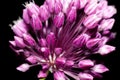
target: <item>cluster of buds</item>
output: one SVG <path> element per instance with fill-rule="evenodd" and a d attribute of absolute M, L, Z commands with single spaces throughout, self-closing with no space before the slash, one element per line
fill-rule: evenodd
<path fill-rule="evenodd" d="M 99 63 L 98 64 L 96 60 L 90 58 L 91 55 L 99 54 L 103 56 L 115 50 L 115 47 L 107 44 L 107 42 L 115 38 L 115 33 L 111 32 L 112 26 L 114 25 L 115 19 L 111 18 L 114 14 L 118 13 L 117 12 L 114 6 L 108 5 L 108 1 L 104 0 L 45 0 L 44 4 L 40 6 L 37 5 L 33 2 L 28 3 L 25 5 L 25 9 L 23 10 L 23 14 L 22 18 L 15 22 L 15 23 L 11 28 L 15 34 L 14 39 L 13 41 L 9 41 L 10 43 L 10 47 L 19 55 L 23 55 L 25 59 L 28 63 L 24 63 L 18 67 L 17 66 L 17 70 L 24 72 L 28 70 L 29 70 L 29 68 L 34 66 L 41 65 L 42 66 L 42 70 L 40 70 L 38 74 L 38 78 L 41 79 L 46 78 L 49 72 L 53 73 L 54 79 L 55 80 L 71 80 L 67 77 L 69 76 L 76 80 L 93 80 L 94 77 L 98 77 L 103 76 L 100 74 L 110 70 L 108 68 L 104 66 L 104 64 Z"/>

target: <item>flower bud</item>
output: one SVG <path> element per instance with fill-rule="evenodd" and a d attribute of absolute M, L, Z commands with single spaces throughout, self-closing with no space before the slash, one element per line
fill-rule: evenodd
<path fill-rule="evenodd" d="M 64 73 L 60 71 L 56 71 L 54 74 L 54 80 L 65 80 L 65 74 Z"/>
<path fill-rule="evenodd" d="M 90 36 L 86 34 L 82 34 L 80 35 L 73 41 L 73 45 L 77 47 L 83 47 L 86 43 Z"/>
<path fill-rule="evenodd" d="M 77 8 L 78 9 L 80 9 L 80 0 L 72 0 L 72 2 L 73 6 Z"/>
<path fill-rule="evenodd" d="M 28 10 L 26 9 L 23 10 L 23 16 L 22 14 L 23 20 L 26 22 L 24 23 L 30 24 L 30 16 L 28 14 Z"/>
<path fill-rule="evenodd" d="M 14 41 L 9 41 L 9 42 L 12 46 L 16 47 L 16 42 Z"/>
<path fill-rule="evenodd" d="M 46 0 L 46 4 L 48 5 L 48 9 L 50 13 L 53 13 L 54 11 L 54 6 L 55 8 L 54 4 L 55 6 L 55 0 Z"/>
<path fill-rule="evenodd" d="M 99 32 L 100 31 L 104 30 L 108 30 L 112 29 L 113 25 L 114 25 L 115 19 L 114 19 L 110 18 L 112 19 L 108 19 L 104 20 L 106 19 L 102 20 L 102 21 L 98 27 Z"/>
<path fill-rule="evenodd" d="M 55 26 L 58 28 L 60 28 L 64 23 L 64 13 L 60 12 L 59 14 L 55 16 L 53 21 Z"/>
<path fill-rule="evenodd" d="M 17 47 L 24 48 L 26 46 L 25 43 L 24 43 L 22 38 L 15 36 L 14 35 L 15 42 Z"/>
<path fill-rule="evenodd" d="M 102 54 L 100 55 L 105 55 L 115 50 L 115 47 L 113 46 L 108 45 L 104 45 L 101 47 L 100 48 L 98 51 L 98 53 Z"/>
<path fill-rule="evenodd" d="M 47 45 L 46 39 L 42 38 L 39 40 L 39 45 L 43 47 L 46 47 Z"/>
<path fill-rule="evenodd" d="M 49 64 L 43 64 L 42 66 L 42 70 L 45 72 L 47 72 L 49 70 L 50 66 Z"/>
<path fill-rule="evenodd" d="M 29 51 L 24 51 L 24 55 L 25 57 L 29 57 L 31 54 L 31 52 Z"/>
<path fill-rule="evenodd" d="M 65 64 L 65 67 L 72 67 L 74 65 L 74 61 L 70 60 L 67 60 Z"/>
<path fill-rule="evenodd" d="M 28 34 L 23 34 L 23 39 L 24 37 L 25 43 L 29 46 L 35 46 L 35 44 L 36 44 L 34 39 L 32 38 L 33 37 Z"/>
<path fill-rule="evenodd" d="M 62 4 L 64 7 L 63 6 L 63 11 L 66 15 L 71 8 L 71 5 L 70 5 L 72 1 L 73 0 L 60 0 Z"/>
<path fill-rule="evenodd" d="M 96 13 L 99 17 L 103 17 L 103 13 L 107 6 L 108 6 L 108 2 L 105 0 L 100 0 L 97 7 L 96 11 L 95 15 Z"/>
<path fill-rule="evenodd" d="M 32 15 L 32 26 L 34 30 L 40 30 L 42 27 L 42 22 L 41 21 L 37 15 Z"/>
<path fill-rule="evenodd" d="M 110 33 L 109 39 L 112 40 L 110 39 L 115 39 L 116 35 L 116 32 L 111 32 L 113 33 Z"/>
<path fill-rule="evenodd" d="M 40 10 L 39 16 L 40 14 L 40 19 L 43 21 L 45 21 L 49 18 L 50 14 L 47 9 L 47 6 L 46 5 L 42 5 L 41 7 L 40 5 L 39 12 Z"/>
<path fill-rule="evenodd" d="M 84 11 L 84 12 L 88 15 L 95 13 L 97 6 L 97 2 L 90 2 L 92 3 L 88 3 L 85 8 Z"/>
<path fill-rule="evenodd" d="M 16 21 L 12 28 L 13 31 L 17 36 L 22 37 L 23 32 L 24 33 L 27 33 L 28 29 L 27 26 L 21 18 L 20 20 Z"/>
<path fill-rule="evenodd" d="M 109 18 L 113 16 L 113 15 L 117 13 L 117 11 L 114 6 L 108 6 L 108 8 L 107 6 L 105 10 L 104 8 L 103 17 L 104 18 Z"/>
<path fill-rule="evenodd" d="M 98 4 L 98 7 L 96 7 L 100 10 L 102 10 L 108 6 L 108 2 L 105 0 L 100 0 Z"/>
<path fill-rule="evenodd" d="M 57 14 L 61 12 L 63 8 L 62 3 L 61 4 L 60 0 L 55 0 L 55 6 L 54 4 L 55 8 L 54 6 L 55 11 L 53 11 Z"/>
<path fill-rule="evenodd" d="M 104 36 L 101 38 L 101 45 L 104 45 L 108 42 L 109 38 Z"/>
<path fill-rule="evenodd" d="M 47 76 L 47 72 L 41 71 L 40 71 L 38 75 L 38 78 L 46 78 Z"/>
<path fill-rule="evenodd" d="M 18 70 L 22 72 L 26 72 L 30 67 L 30 65 L 26 63 L 23 64 L 16 68 Z"/>
<path fill-rule="evenodd" d="M 91 39 L 87 41 L 86 46 L 88 49 L 92 50 L 96 50 L 100 45 L 101 39 L 97 38 L 95 39 Z"/>
<path fill-rule="evenodd" d="M 109 69 L 105 67 L 105 66 L 101 64 L 98 64 L 96 65 L 92 68 L 93 72 L 98 73 L 103 73 L 107 71 L 109 71 Z"/>
<path fill-rule="evenodd" d="M 20 21 L 19 19 L 16 25 L 17 27 L 18 25 L 18 27 L 23 33 L 27 33 L 28 29 L 27 26 L 23 20 L 21 19 Z"/>
<path fill-rule="evenodd" d="M 26 5 L 26 7 L 28 11 L 29 16 L 32 16 L 34 13 L 34 15 L 38 15 L 39 13 L 39 7 L 35 4 L 31 2 L 30 3 Z"/>
<path fill-rule="evenodd" d="M 105 36 L 110 34 L 110 30 L 104 30 L 102 33 L 103 37 L 105 34 Z"/>
<path fill-rule="evenodd" d="M 80 7 L 81 9 L 85 7 L 85 6 L 88 2 L 88 0 L 80 0 Z"/>
<path fill-rule="evenodd" d="M 15 34 L 20 37 L 22 37 L 23 33 L 15 24 L 11 29 L 12 29 Z"/>
<path fill-rule="evenodd" d="M 84 59 L 86 60 L 81 60 L 78 64 L 79 68 L 84 69 L 89 68 L 93 66 L 94 66 L 94 62 L 88 59 Z"/>
<path fill-rule="evenodd" d="M 57 56 L 61 54 L 62 52 L 62 48 L 55 48 L 55 50 L 54 51 Z"/>
<path fill-rule="evenodd" d="M 77 16 L 76 7 L 72 7 L 67 16 L 67 21 L 70 21 L 68 22 L 73 23 L 76 19 Z"/>
<path fill-rule="evenodd" d="M 101 36 L 101 33 L 97 32 L 95 36 L 95 38 L 101 38 L 102 34 Z"/>
<path fill-rule="evenodd" d="M 26 60 L 33 64 L 34 64 L 38 61 L 37 60 L 35 56 L 28 56 L 30 57 L 26 58 Z"/>
<path fill-rule="evenodd" d="M 98 23 L 98 22 L 102 19 L 97 16 L 98 15 L 93 14 L 91 15 L 90 15 L 87 17 L 86 18 L 83 23 L 85 27 L 86 26 L 88 29 L 92 29 L 95 28 Z"/>
<path fill-rule="evenodd" d="M 54 33 L 52 32 L 50 32 L 47 36 L 46 38 L 48 45 L 55 45 L 56 38 Z"/>
<path fill-rule="evenodd" d="M 98 0 L 88 0 L 88 4 L 89 3 L 97 2 L 98 4 Z"/>
<path fill-rule="evenodd" d="M 57 58 L 55 64 L 56 62 L 56 66 L 59 67 L 64 67 L 64 65 L 66 62 L 66 58 Z"/>
<path fill-rule="evenodd" d="M 48 59 L 48 57 L 50 53 L 50 52 L 49 48 L 45 47 L 42 47 L 41 50 L 42 54 L 43 52 L 44 57 L 47 57 Z"/>
<path fill-rule="evenodd" d="M 91 74 L 85 73 L 79 73 L 78 75 L 80 79 L 81 80 L 93 80 L 93 76 Z"/>

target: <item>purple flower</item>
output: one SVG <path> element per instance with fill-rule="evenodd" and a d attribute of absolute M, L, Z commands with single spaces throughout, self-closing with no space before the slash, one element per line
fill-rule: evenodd
<path fill-rule="evenodd" d="M 111 30 L 114 24 L 115 20 L 114 18 L 110 18 L 117 12 L 114 6 L 109 6 L 107 1 L 105 0 L 45 0 L 44 4 L 40 6 L 36 5 L 33 1 L 25 5 L 25 9 L 23 11 L 22 19 L 20 19 L 14 23 L 14 24 L 11 28 L 15 34 L 14 39 L 13 41 L 9 41 L 10 45 L 10 46 L 18 55 L 20 54 L 24 55 L 25 60 L 29 62 L 28 63 L 24 63 L 18 67 L 17 66 L 17 70 L 24 72 L 30 69 L 30 67 L 40 65 L 42 66 L 42 70 L 38 71 L 39 72 L 37 76 L 40 80 L 46 78 L 49 72 L 53 73 L 54 77 L 54 80 L 69 80 L 68 75 L 76 80 L 93 80 L 96 76 L 94 75 L 98 75 L 102 76 L 101 72 L 102 73 L 103 73 L 110 70 L 101 63 L 99 63 L 95 60 L 90 58 L 91 55 L 99 54 L 101 55 L 105 55 L 115 50 L 115 47 L 108 44 L 107 42 L 111 40 L 115 37 L 115 33 L 112 33 Z"/>

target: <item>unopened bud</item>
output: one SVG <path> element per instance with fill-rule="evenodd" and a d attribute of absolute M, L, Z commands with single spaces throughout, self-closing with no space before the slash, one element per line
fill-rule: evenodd
<path fill-rule="evenodd" d="M 59 14 L 55 16 L 53 22 L 54 20 L 54 25 L 58 28 L 60 28 L 64 23 L 64 13 L 60 12 Z"/>

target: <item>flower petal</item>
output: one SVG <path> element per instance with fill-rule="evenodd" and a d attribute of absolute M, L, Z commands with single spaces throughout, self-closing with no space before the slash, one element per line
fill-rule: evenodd
<path fill-rule="evenodd" d="M 30 65 L 26 63 L 23 64 L 16 68 L 16 69 L 20 71 L 25 72 L 30 68 Z"/>
<path fill-rule="evenodd" d="M 94 72 L 99 73 L 103 73 L 107 71 L 109 71 L 109 69 L 103 65 L 102 64 L 99 64 L 95 65 L 92 69 Z"/>
<path fill-rule="evenodd" d="M 115 47 L 114 46 L 106 45 L 104 45 L 101 47 L 100 48 L 98 52 L 102 55 L 105 55 L 115 50 Z"/>

